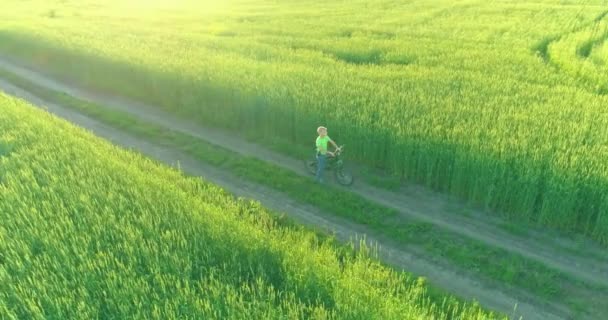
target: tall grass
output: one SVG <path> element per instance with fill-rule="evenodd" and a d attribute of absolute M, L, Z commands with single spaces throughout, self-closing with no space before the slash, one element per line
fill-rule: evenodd
<path fill-rule="evenodd" d="M 102 318 L 175 319 L 193 318 L 220 319 L 282 318 L 349 319 L 493 318 L 475 306 L 464 306 L 447 297 L 444 304 L 431 302 L 422 283 L 392 271 L 370 259 L 370 251 L 365 248 L 356 252 L 338 247 L 304 229 L 282 225 L 258 203 L 235 199 L 218 188 L 157 164 L 136 154 L 119 149 L 77 128 L 0 93 L 0 151 L 0 318 L 36 319 L 41 318 L 81 319 Z"/>
<path fill-rule="evenodd" d="M 185 0 L 158 8 L 153 6 L 135 12 L 128 10 L 118 1 L 93 6 L 90 2 L 63 1 L 55 19 L 40 19 L 36 13 L 48 10 L 48 2 L 37 7 L 10 0 L 11 14 L 0 14 L 0 51 L 82 85 L 135 98 L 201 123 L 222 127 L 266 141 L 270 138 L 309 149 L 318 124 L 329 125 L 333 137 L 348 144 L 350 153 L 362 163 L 391 172 L 398 177 L 425 184 L 497 210 L 513 220 L 523 220 L 590 237 L 603 244 L 608 244 L 608 174 L 606 142 L 608 138 L 603 76 L 596 64 L 579 63 L 571 39 L 579 39 L 576 32 L 604 24 L 600 18 L 605 10 L 597 0 L 568 6 L 546 1 L 532 3 L 521 1 L 498 4 L 444 1 L 401 4 L 385 0 L 371 2 L 300 2 L 234 1 L 212 10 Z M 599 62 L 602 45 L 594 41 L 589 55 Z M 584 70 L 583 76 L 570 70 Z"/>

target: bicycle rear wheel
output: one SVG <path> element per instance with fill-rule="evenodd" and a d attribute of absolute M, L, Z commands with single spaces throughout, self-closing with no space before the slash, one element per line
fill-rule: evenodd
<path fill-rule="evenodd" d="M 309 173 L 313 175 L 316 175 L 317 171 L 317 161 L 315 160 L 308 160 L 306 161 L 305 162 L 306 168 Z"/>
<path fill-rule="evenodd" d="M 335 177 L 338 183 L 345 186 L 351 186 L 354 181 L 354 179 L 351 173 L 347 170 L 343 168 L 340 168 L 335 170 Z"/>

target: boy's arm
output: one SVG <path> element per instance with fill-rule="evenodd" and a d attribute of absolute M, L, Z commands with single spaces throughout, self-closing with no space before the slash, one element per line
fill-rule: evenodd
<path fill-rule="evenodd" d="M 339 149 L 338 145 L 330 138 L 329 140 L 331 144 L 336 148 L 334 149 Z"/>

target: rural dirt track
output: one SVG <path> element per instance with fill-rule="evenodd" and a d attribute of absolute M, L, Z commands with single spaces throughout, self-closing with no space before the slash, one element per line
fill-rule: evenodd
<path fill-rule="evenodd" d="M 431 223 L 445 229 L 522 255 L 545 264 L 579 279 L 608 286 L 608 258 L 605 252 L 599 248 L 587 247 L 584 253 L 576 254 L 577 245 L 570 240 L 554 239 L 549 235 L 538 232 L 523 237 L 508 233 L 499 228 L 500 220 L 475 211 L 468 216 L 451 213 L 465 208 L 443 196 L 413 186 L 405 187 L 397 193 L 376 188 L 357 182 L 350 190 L 368 199 L 399 211 L 402 215 Z M 335 232 L 338 239 L 347 240 L 356 234 L 366 233 L 368 242 L 375 239 L 364 227 L 324 214 L 313 208 L 293 202 L 280 192 L 242 181 L 230 174 L 200 163 L 183 154 L 166 147 L 160 147 L 144 140 L 123 133 L 65 108 L 43 101 L 32 95 L 1 80 L 0 89 L 36 104 L 46 106 L 48 110 L 117 144 L 132 148 L 161 161 L 171 164 L 179 161 L 182 169 L 190 174 L 203 176 L 207 180 L 217 184 L 238 195 L 260 200 L 267 207 L 290 214 L 303 223 L 320 226 Z M 246 142 L 223 131 L 201 127 L 144 105 L 116 97 L 94 93 L 72 85 L 65 84 L 0 58 L 0 67 L 40 85 L 134 115 L 146 121 L 177 130 L 246 155 L 255 157 L 306 175 L 302 162 L 262 148 L 258 145 Z M 518 304 L 518 315 L 523 315 L 527 319 L 559 319 L 562 312 L 559 307 L 540 308 L 515 299 L 511 294 L 488 288 L 477 281 L 425 260 L 411 251 L 382 244 L 380 252 L 381 258 L 390 264 L 427 277 L 431 283 L 464 297 L 475 297 L 485 306 L 511 314 L 514 305 Z M 555 310 L 553 314 L 546 310 Z"/>

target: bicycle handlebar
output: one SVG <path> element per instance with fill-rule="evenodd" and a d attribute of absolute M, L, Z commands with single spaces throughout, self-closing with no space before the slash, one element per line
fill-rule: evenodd
<path fill-rule="evenodd" d="M 340 146 L 336 149 L 334 153 L 341 153 L 343 148 L 345 145 L 342 145 Z"/>

